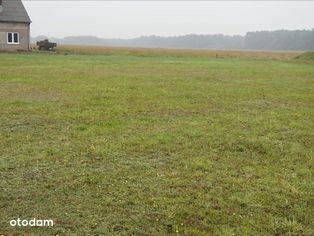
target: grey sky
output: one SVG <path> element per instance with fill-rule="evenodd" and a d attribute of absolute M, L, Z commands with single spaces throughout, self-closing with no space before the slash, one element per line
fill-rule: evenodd
<path fill-rule="evenodd" d="M 310 29 L 314 28 L 314 1 L 280 1 L 274 2 L 268 1 L 264 2 L 256 1 L 224 1 L 220 2 L 210 1 L 172 1 L 168 2 L 164 1 L 120 1 L 116 2 L 112 1 L 31 1 L 24 1 L 24 4 L 27 9 L 32 20 L 31 32 L 32 36 L 45 35 L 52 37 L 59 37 L 79 35 L 91 35 L 106 38 L 131 38 L 143 35 L 151 35 L 153 34 L 163 36 L 180 35 L 193 33 L 198 34 L 211 34 L 220 33 L 232 35 L 235 34 L 244 34 L 248 31 L 284 29 Z"/>

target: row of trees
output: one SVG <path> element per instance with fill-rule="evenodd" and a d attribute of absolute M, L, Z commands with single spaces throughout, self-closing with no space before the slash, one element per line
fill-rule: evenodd
<path fill-rule="evenodd" d="M 270 50 L 302 50 L 306 51 L 310 50 L 314 50 L 314 29 L 310 30 L 300 30 L 290 31 L 286 30 L 270 31 L 250 32 L 245 35 L 244 40 L 244 47 L 249 49 Z"/>
<path fill-rule="evenodd" d="M 131 46 L 164 47 L 185 48 L 195 48 L 218 49 L 242 49 L 265 50 L 300 50 L 305 51 L 314 50 L 314 29 L 310 30 L 297 30 L 291 31 L 287 30 L 267 31 L 248 32 L 245 36 L 228 36 L 220 34 L 218 35 L 189 35 L 173 37 L 158 37 L 156 36 L 142 37 L 128 42 L 130 47 Z"/>

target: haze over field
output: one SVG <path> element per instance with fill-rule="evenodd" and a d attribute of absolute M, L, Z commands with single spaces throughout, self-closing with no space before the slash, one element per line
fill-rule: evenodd
<path fill-rule="evenodd" d="M 132 39 L 104 39 L 93 36 L 76 36 L 61 38 L 50 38 L 50 40 L 61 44 L 88 45 L 116 46 L 121 47 L 134 47 L 157 48 L 183 48 L 198 49 L 241 50 L 273 50 L 306 51 L 314 51 L 314 29 L 312 30 L 301 30 L 289 31 L 285 30 L 273 31 L 248 32 L 245 36 L 238 35 L 234 36 L 229 36 L 220 34 L 212 35 L 197 35 L 193 34 L 180 36 L 168 37 L 152 36 L 140 37 Z M 39 36 L 31 39 L 33 43 L 48 38 L 47 36 Z"/>
<path fill-rule="evenodd" d="M 23 1 L 26 7 L 32 20 L 31 32 L 32 36 L 44 35 L 61 38 L 68 36 L 90 35 L 102 38 L 118 38 L 127 39 L 150 35 L 167 36 L 173 36 L 191 34 L 206 34 L 245 35 L 246 32 L 253 31 L 287 29 L 285 30 L 308 29 L 314 28 L 314 2 L 306 1 L 300 1 L 290 2 L 280 1 L 276 2 L 268 1 L 263 2 L 259 1 L 224 1 L 220 2 L 214 1 L 203 2 L 187 1 L 182 2 L 178 1 L 156 1 L 76 1 Z"/>

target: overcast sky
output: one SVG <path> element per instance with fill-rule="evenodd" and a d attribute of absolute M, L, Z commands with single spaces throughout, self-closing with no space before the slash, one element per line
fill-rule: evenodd
<path fill-rule="evenodd" d="M 146 35 L 155 35 L 166 36 L 190 34 L 213 34 L 220 33 L 232 35 L 237 34 L 244 34 L 248 31 L 284 29 L 310 29 L 314 28 L 314 1 L 280 1 L 274 2 L 268 1 L 264 2 L 258 1 L 222 1 L 220 2 L 210 1 L 120 1 L 116 2 L 112 1 L 53 1 L 23 0 L 24 4 L 32 20 L 31 31 L 32 36 L 45 35 L 51 37 L 59 37 L 81 35 L 90 35 L 105 38 L 131 38 Z"/>

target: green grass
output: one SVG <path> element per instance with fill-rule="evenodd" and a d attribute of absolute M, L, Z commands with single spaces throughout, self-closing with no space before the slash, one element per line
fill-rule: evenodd
<path fill-rule="evenodd" d="M 300 55 L 296 56 L 296 59 L 300 60 L 309 61 L 314 61 L 314 52 L 306 52 Z"/>
<path fill-rule="evenodd" d="M 313 235 L 313 216 L 314 92 L 314 64 L 284 61 L 205 57 L 191 57 L 112 55 L 96 55 L 0 54 L 0 213 L 0 234 L 11 235 L 181 235 Z M 34 228 L 10 227 L 9 220 L 19 218 L 53 219 L 55 224 L 53 228 Z"/>

